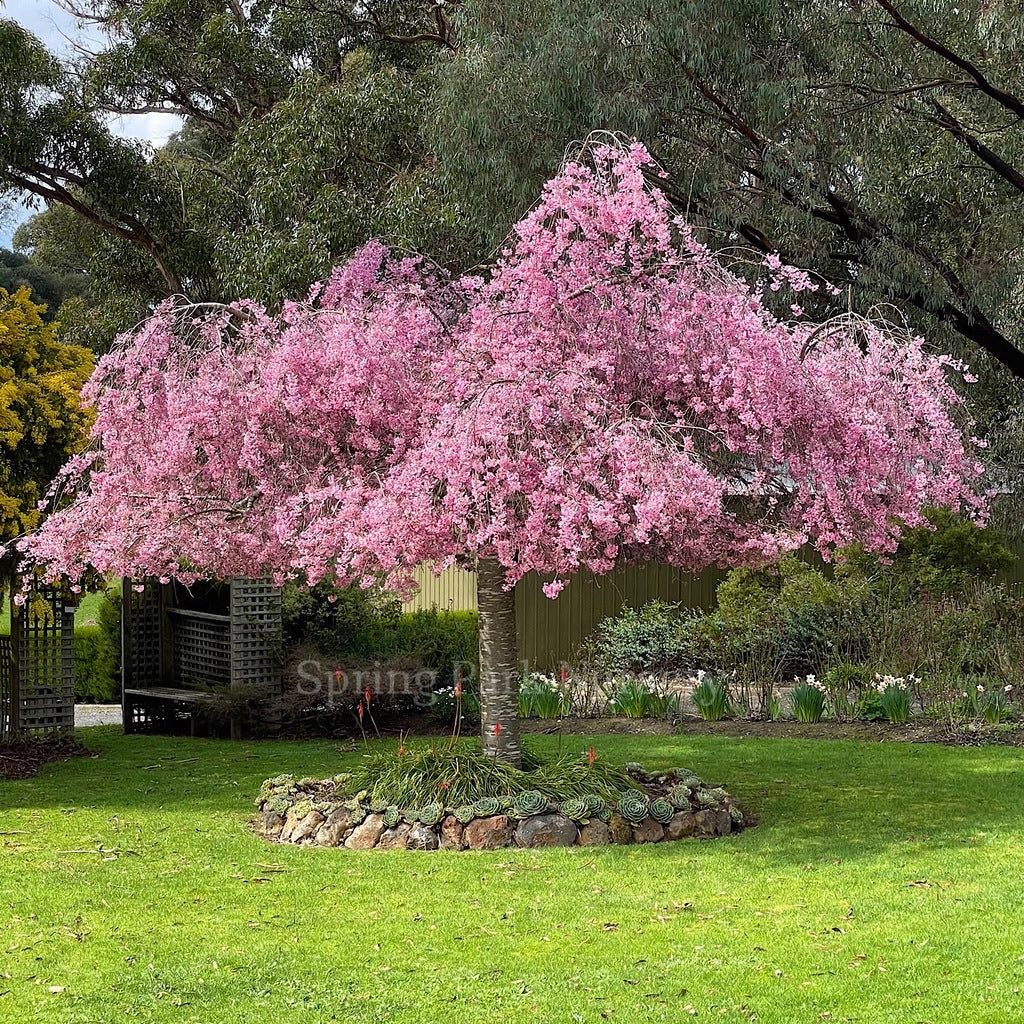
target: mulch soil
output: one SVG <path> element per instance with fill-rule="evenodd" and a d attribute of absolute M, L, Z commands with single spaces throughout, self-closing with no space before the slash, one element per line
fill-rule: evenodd
<path fill-rule="evenodd" d="M 9 780 L 25 779 L 35 776 L 46 763 L 57 761 L 64 761 L 75 757 L 92 756 L 90 752 L 72 737 L 57 735 L 35 738 L 28 738 L 6 743 L 0 744 L 0 779 Z"/>

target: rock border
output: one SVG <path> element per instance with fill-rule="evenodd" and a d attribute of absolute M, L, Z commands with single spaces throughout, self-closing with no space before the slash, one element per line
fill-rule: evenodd
<path fill-rule="evenodd" d="M 367 793 L 346 794 L 349 775 L 324 780 L 286 775 L 266 780 L 257 801 L 258 813 L 252 824 L 255 833 L 270 841 L 305 846 L 338 847 L 353 850 L 500 850 L 512 847 L 530 848 L 640 844 L 689 839 L 710 839 L 730 834 L 752 825 L 723 787 L 707 785 L 687 768 L 649 774 L 637 763 L 625 767 L 636 788 L 624 792 L 614 807 L 594 797 L 555 803 L 534 792 L 516 798 L 486 799 L 457 809 L 435 804 L 416 810 L 402 810 L 369 801 Z"/>

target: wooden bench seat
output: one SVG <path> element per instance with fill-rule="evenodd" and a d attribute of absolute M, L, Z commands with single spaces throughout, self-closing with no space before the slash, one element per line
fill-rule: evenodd
<path fill-rule="evenodd" d="M 196 713 L 215 704 L 220 698 L 214 693 L 170 687 L 153 687 L 151 688 L 125 688 L 124 693 L 124 706 L 127 713 L 125 720 L 129 732 L 134 721 L 133 705 L 149 702 L 159 702 L 176 706 L 190 713 L 190 733 L 195 736 L 196 728 Z"/>

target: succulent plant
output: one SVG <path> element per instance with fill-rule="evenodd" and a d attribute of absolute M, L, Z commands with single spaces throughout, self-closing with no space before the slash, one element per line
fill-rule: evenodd
<path fill-rule="evenodd" d="M 512 810 L 519 817 L 528 817 L 544 813 L 548 806 L 547 798 L 537 790 L 528 790 L 519 794 L 513 799 Z"/>
<path fill-rule="evenodd" d="M 354 797 L 355 800 L 362 803 L 368 803 L 370 798 L 370 794 L 367 790 L 363 789 L 356 793 Z"/>
<path fill-rule="evenodd" d="M 669 794 L 669 800 L 678 808 L 682 810 L 688 810 L 690 806 L 691 791 L 689 787 L 684 784 L 678 784 L 672 788 Z"/>
<path fill-rule="evenodd" d="M 500 810 L 504 812 L 511 810 L 513 801 L 512 798 L 506 795 L 499 798 L 499 802 Z"/>
<path fill-rule="evenodd" d="M 570 819 L 577 822 L 584 822 L 589 820 L 591 816 L 589 801 L 585 798 L 571 798 L 562 803 L 561 808 L 561 813 Z"/>
<path fill-rule="evenodd" d="M 656 799 L 651 801 L 648 809 L 650 815 L 654 820 L 663 825 L 667 825 L 673 818 L 676 809 L 668 801 L 661 799 Z"/>
<path fill-rule="evenodd" d="M 413 824 L 419 821 L 419 810 L 413 808 L 403 810 L 403 817 L 406 822 Z"/>
<path fill-rule="evenodd" d="M 730 805 L 729 811 L 732 821 L 738 824 L 743 824 L 744 820 L 744 816 L 740 809 L 734 805 Z"/>
<path fill-rule="evenodd" d="M 594 795 L 586 795 L 583 798 L 587 808 L 587 816 L 591 818 L 601 818 L 609 809 L 607 803 L 602 797 Z"/>
<path fill-rule="evenodd" d="M 386 800 L 379 798 L 374 798 L 370 800 L 368 805 L 371 812 L 380 814 L 384 812 L 389 805 Z"/>
<path fill-rule="evenodd" d="M 351 780 L 351 773 L 342 773 L 333 777 L 332 781 L 337 790 L 345 791 L 347 788 Z"/>
<path fill-rule="evenodd" d="M 491 817 L 498 814 L 502 810 L 501 803 L 497 798 L 491 797 L 484 797 L 477 800 L 474 806 L 474 812 L 477 817 Z"/>
<path fill-rule="evenodd" d="M 419 818 L 420 822 L 429 827 L 438 824 L 444 816 L 444 806 L 440 803 L 435 802 L 425 806 L 420 809 Z"/>
<path fill-rule="evenodd" d="M 713 792 L 707 789 L 702 788 L 697 791 L 696 796 L 697 800 L 702 807 L 715 807 L 718 803 L 718 799 Z"/>
<path fill-rule="evenodd" d="M 630 790 L 622 794 L 618 806 L 619 812 L 624 819 L 632 824 L 640 824 L 648 815 L 648 798 L 638 791 Z"/>
<path fill-rule="evenodd" d="M 628 775 L 633 776 L 644 774 L 644 769 L 642 764 L 635 762 L 629 762 L 624 765 L 624 770 Z"/>
<path fill-rule="evenodd" d="M 716 799 L 720 803 L 724 802 L 728 797 L 728 794 L 724 788 L 720 787 L 714 787 L 709 789 L 709 791 Z"/>
<path fill-rule="evenodd" d="M 455 809 L 454 814 L 458 821 L 463 824 L 467 824 L 476 817 L 476 811 L 474 805 L 462 805 Z"/>
<path fill-rule="evenodd" d="M 402 811 L 398 807 L 390 806 L 385 809 L 383 813 L 383 823 L 386 828 L 392 828 L 398 825 L 401 821 L 403 817 Z"/>

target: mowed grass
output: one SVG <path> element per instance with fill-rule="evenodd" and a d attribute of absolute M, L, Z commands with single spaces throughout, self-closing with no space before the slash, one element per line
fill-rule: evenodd
<path fill-rule="evenodd" d="M 333 774 L 357 759 L 328 743 L 242 743 L 121 736 L 109 728 L 82 732 L 99 757 L 52 766 L 40 779 L 0 784 L 0 1020 L 16 1022 L 263 1022 L 726 1021 L 1001 1022 L 1024 1019 L 1024 804 L 1020 754 L 1011 749 L 691 737 L 595 737 L 600 755 L 658 766 L 686 765 L 727 786 L 763 819 L 760 826 L 730 839 L 637 847 L 462 854 L 368 853 L 267 845 L 245 827 L 257 786 L 268 774 Z M 536 738 L 539 751 L 555 753 L 556 738 Z M 562 748 L 585 749 L 592 740 L 574 736 Z"/>
<path fill-rule="evenodd" d="M 84 593 L 79 602 L 75 616 L 76 627 L 97 625 L 99 611 L 105 597 L 101 592 Z M 10 608 L 8 595 L 0 595 L 0 635 L 8 635 L 10 631 Z M 111 585 L 109 593 L 116 594 L 119 582 Z"/>

